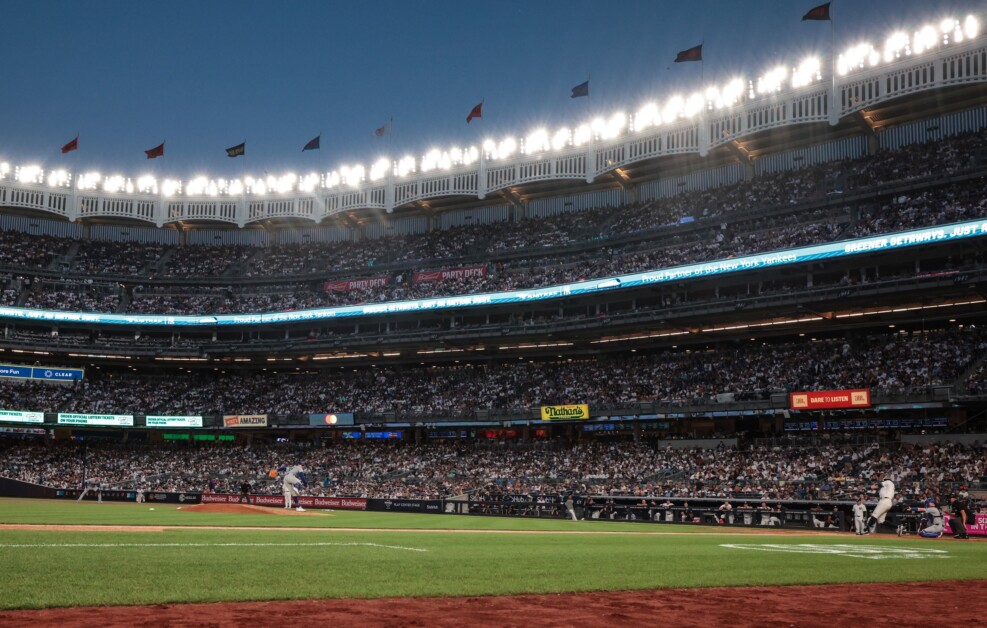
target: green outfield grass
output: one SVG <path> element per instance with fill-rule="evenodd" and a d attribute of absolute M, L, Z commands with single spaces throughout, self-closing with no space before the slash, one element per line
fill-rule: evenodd
<path fill-rule="evenodd" d="M 97 531 L 3 530 L 0 537 L 0 561 L 4 572 L 0 609 L 218 601 L 409 596 L 460 596 L 721 586 L 902 581 L 987 578 L 987 542 L 842 535 L 737 534 L 711 527 L 336 511 L 329 516 L 238 515 L 195 513 L 164 505 L 104 504 L 0 500 L 0 523 L 86 525 L 183 526 L 163 531 Z M 847 554 L 867 548 L 876 553 L 880 560 Z M 202 526 L 246 526 L 246 530 L 206 529 Z M 837 554 L 805 553 L 809 551 L 841 551 Z"/>

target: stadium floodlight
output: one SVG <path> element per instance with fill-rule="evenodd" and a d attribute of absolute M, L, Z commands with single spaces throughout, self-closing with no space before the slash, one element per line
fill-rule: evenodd
<path fill-rule="evenodd" d="M 499 159 L 506 159 L 515 153 L 518 148 L 517 141 L 511 137 L 507 137 L 498 144 L 497 151 Z"/>
<path fill-rule="evenodd" d="M 651 127 L 661 124 L 661 117 L 656 103 L 648 103 L 640 108 L 634 115 L 633 124 L 634 130 L 639 132 Z"/>
<path fill-rule="evenodd" d="M 162 184 L 162 192 L 167 198 L 181 192 L 182 186 L 180 181 L 172 179 L 165 179 Z"/>
<path fill-rule="evenodd" d="M 694 92 L 685 101 L 682 113 L 686 118 L 690 118 L 703 111 L 705 107 L 705 100 L 703 94 L 700 92 Z"/>
<path fill-rule="evenodd" d="M 930 25 L 926 25 L 914 34 L 911 49 L 916 54 L 920 54 L 929 49 L 935 48 L 938 41 L 938 35 L 935 28 Z"/>
<path fill-rule="evenodd" d="M 397 168 L 397 175 L 400 177 L 404 177 L 415 172 L 415 165 L 416 163 L 414 157 L 410 156 L 405 156 L 398 161 Z"/>
<path fill-rule="evenodd" d="M 902 54 L 906 54 L 910 53 L 909 38 L 904 32 L 896 32 L 887 39 L 884 46 L 883 61 L 890 62 L 895 60 L 901 58 Z"/>
<path fill-rule="evenodd" d="M 720 97 L 722 100 L 723 106 L 728 107 L 735 105 L 743 98 L 745 89 L 745 84 L 743 80 L 739 78 L 735 78 L 727 83 L 720 91 Z"/>
<path fill-rule="evenodd" d="M 215 180 L 210 180 L 206 188 L 206 194 L 214 197 L 218 195 L 220 191 L 219 186 Z"/>
<path fill-rule="evenodd" d="M 662 111 L 661 116 L 662 120 L 666 122 L 672 122 L 678 119 L 684 113 L 685 105 L 685 99 L 680 95 L 673 95 L 666 103 Z"/>
<path fill-rule="evenodd" d="M 365 175 L 365 170 L 364 166 L 358 164 L 351 167 L 344 166 L 340 168 L 340 174 L 342 179 L 345 184 L 355 188 L 358 187 L 363 180 Z"/>
<path fill-rule="evenodd" d="M 441 157 L 441 152 L 437 149 L 431 149 L 422 157 L 421 166 L 422 172 L 429 172 L 437 168 Z"/>
<path fill-rule="evenodd" d="M 627 126 L 628 120 L 627 114 L 623 112 L 616 112 L 607 120 L 604 132 L 604 138 L 607 139 L 615 138 L 621 134 Z"/>
<path fill-rule="evenodd" d="M 979 20 L 975 15 L 968 15 L 965 19 L 963 25 L 963 32 L 966 38 L 972 39 L 978 36 L 980 27 Z"/>
<path fill-rule="evenodd" d="M 571 143 L 572 135 L 571 131 L 567 128 L 563 127 L 558 130 L 553 136 L 551 142 L 552 149 L 557 151 L 563 149 Z"/>
<path fill-rule="evenodd" d="M 243 195 L 245 188 L 244 182 L 240 179 L 231 179 L 227 189 L 227 193 L 232 196 L 239 196 Z"/>
<path fill-rule="evenodd" d="M 548 150 L 551 146 L 547 130 L 543 128 L 532 131 L 523 139 L 523 153 L 530 155 L 539 153 Z"/>
<path fill-rule="evenodd" d="M 82 190 L 95 190 L 101 178 L 100 172 L 90 172 L 82 175 L 77 179 L 77 189 Z"/>
<path fill-rule="evenodd" d="M 125 187 L 125 180 L 123 176 L 119 175 L 113 175 L 105 178 L 103 182 L 102 188 L 104 192 L 114 193 L 123 191 Z"/>
<path fill-rule="evenodd" d="M 798 67 L 793 70 L 792 77 L 792 87 L 797 88 L 809 85 L 817 81 L 821 80 L 821 63 L 818 57 L 808 57 L 802 61 Z"/>
<path fill-rule="evenodd" d="M 307 193 L 313 192 L 319 183 L 319 175 L 313 172 L 305 175 L 299 179 L 298 190 Z"/>
<path fill-rule="evenodd" d="M 392 165 L 389 159 L 385 158 L 380 158 L 371 166 L 370 173 L 370 181 L 377 181 L 386 177 L 392 168 Z"/>
<path fill-rule="evenodd" d="M 757 79 L 757 93 L 761 95 L 775 93 L 781 90 L 783 84 L 788 76 L 788 69 L 782 66 L 778 66 Z"/>
<path fill-rule="evenodd" d="M 326 189 L 330 189 L 340 185 L 342 181 L 341 173 L 337 170 L 327 173 L 325 184 Z"/>
<path fill-rule="evenodd" d="M 589 125 L 583 124 L 576 128 L 573 134 L 573 145 L 578 147 L 588 143 L 592 137 L 592 131 Z"/>
<path fill-rule="evenodd" d="M 948 18 L 941 21 L 940 26 L 941 33 L 944 35 L 948 35 L 954 31 L 959 25 L 959 21 L 953 18 Z"/>
<path fill-rule="evenodd" d="M 157 194 L 158 188 L 156 178 L 150 175 L 143 175 L 137 178 L 137 189 L 140 193 L 151 194 Z"/>
<path fill-rule="evenodd" d="M 133 194 L 134 190 L 134 186 L 132 180 L 128 177 L 124 186 L 124 191 L 128 194 Z"/>
<path fill-rule="evenodd" d="M 496 145 L 495 141 L 491 139 L 486 139 L 482 144 L 482 148 L 485 154 L 492 159 L 497 159 L 496 150 Z"/>
<path fill-rule="evenodd" d="M 284 194 L 292 192 L 295 186 L 295 184 L 298 178 L 296 174 L 290 172 L 278 177 L 275 188 L 277 193 Z"/>
<path fill-rule="evenodd" d="M 187 195 L 194 196 L 204 195 L 209 182 L 207 178 L 203 176 L 197 176 L 187 183 L 186 190 Z"/>
<path fill-rule="evenodd" d="M 463 157 L 462 162 L 465 166 L 473 163 L 479 159 L 479 151 L 474 145 L 463 151 Z"/>
<path fill-rule="evenodd" d="M 252 194 L 257 195 L 266 195 L 268 191 L 268 187 L 266 181 L 263 179 L 257 178 L 259 179 L 254 180 L 254 183 L 250 190 Z"/>
<path fill-rule="evenodd" d="M 0 178 L 5 178 L 9 174 L 11 169 L 9 163 L 5 162 L 0 162 Z"/>
<path fill-rule="evenodd" d="M 47 179 L 49 187 L 62 187 L 67 185 L 69 181 L 69 173 L 63 169 L 50 171 Z"/>
<path fill-rule="evenodd" d="M 14 177 L 16 181 L 23 183 L 42 183 L 44 174 L 42 167 L 35 165 L 16 167 Z"/>

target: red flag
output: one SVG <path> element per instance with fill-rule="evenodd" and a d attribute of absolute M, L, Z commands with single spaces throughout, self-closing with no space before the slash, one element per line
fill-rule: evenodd
<path fill-rule="evenodd" d="M 815 21 L 831 21 L 830 12 L 830 3 L 828 2 L 811 9 L 802 17 L 802 21 L 812 20 Z"/>
<path fill-rule="evenodd" d="M 477 104 L 471 111 L 467 117 L 465 122 L 470 123 L 472 119 L 477 118 L 482 118 L 482 109 L 483 103 L 481 100 L 481 103 Z"/>
<path fill-rule="evenodd" d="M 147 159 L 151 159 L 163 156 L 165 152 L 165 144 L 163 143 L 158 146 L 144 151 L 147 157 Z"/>
<path fill-rule="evenodd" d="M 64 145 L 61 149 L 61 153 L 64 154 L 78 149 L 78 144 L 79 136 L 77 135 L 74 139 Z"/>
<path fill-rule="evenodd" d="M 686 62 L 702 61 L 702 44 L 701 44 L 680 52 L 679 52 L 674 60 L 675 63 Z"/>

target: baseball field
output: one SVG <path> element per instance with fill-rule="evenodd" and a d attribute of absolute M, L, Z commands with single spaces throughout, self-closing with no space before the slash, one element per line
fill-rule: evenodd
<path fill-rule="evenodd" d="M 822 624 L 841 610 L 879 598 L 901 615 L 895 625 L 923 624 L 921 613 L 932 607 L 943 618 L 978 621 L 987 616 L 987 542 L 806 531 L 631 523 L 333 511 L 298 512 L 233 505 L 174 506 L 0 499 L 1 624 L 57 622 L 63 625 L 133 625 L 137 617 L 153 623 L 261 624 L 284 612 L 300 623 L 319 623 L 332 618 L 345 625 L 548 625 L 593 624 L 612 615 L 632 625 L 657 616 L 680 617 L 679 625 L 706 624 L 710 617 L 731 618 L 733 625 L 756 625 L 780 613 L 798 625 Z"/>

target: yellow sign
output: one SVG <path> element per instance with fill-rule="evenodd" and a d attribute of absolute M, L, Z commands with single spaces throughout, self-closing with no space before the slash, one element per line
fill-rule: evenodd
<path fill-rule="evenodd" d="M 541 406 L 541 416 L 542 420 L 585 420 L 589 418 L 589 406 L 585 404 L 578 405 L 546 406 Z"/>

